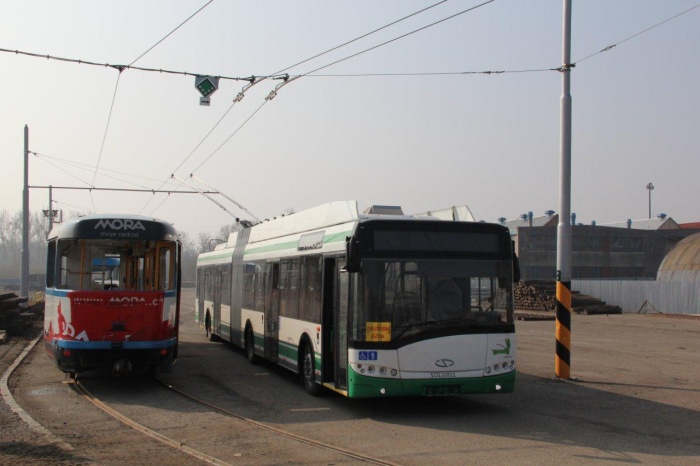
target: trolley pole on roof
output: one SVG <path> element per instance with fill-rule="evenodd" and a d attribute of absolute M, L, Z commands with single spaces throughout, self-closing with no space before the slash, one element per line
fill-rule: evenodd
<path fill-rule="evenodd" d="M 570 218 L 571 204 L 571 131 L 572 101 L 570 91 L 570 76 L 572 66 L 570 62 L 571 22 L 571 0 L 563 0 L 563 63 L 560 69 L 562 76 L 560 148 L 561 159 L 560 166 L 560 210 L 557 241 L 557 272 L 556 295 L 557 299 L 555 371 L 557 378 L 570 379 L 571 319 L 571 268 L 572 246 L 572 227 Z"/>
<path fill-rule="evenodd" d="M 22 228 L 22 237 L 20 282 L 20 295 L 25 297 L 28 296 L 29 272 L 29 197 L 28 174 L 28 158 L 29 150 L 28 145 L 29 133 L 28 126 L 25 124 L 24 131 L 24 174 L 23 197 Z"/>

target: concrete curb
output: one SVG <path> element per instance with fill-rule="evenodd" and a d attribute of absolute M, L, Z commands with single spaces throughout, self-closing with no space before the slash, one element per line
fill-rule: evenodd
<path fill-rule="evenodd" d="M 32 342 L 27 345 L 19 356 L 15 360 L 11 366 L 5 371 L 0 379 L 0 394 L 5 402 L 13 412 L 19 416 L 29 427 L 37 433 L 43 436 L 48 444 L 54 444 L 63 450 L 70 451 L 75 450 L 72 446 L 50 432 L 30 416 L 15 400 L 9 388 L 9 378 L 14 371 L 39 341 L 43 337 L 40 333 Z"/>

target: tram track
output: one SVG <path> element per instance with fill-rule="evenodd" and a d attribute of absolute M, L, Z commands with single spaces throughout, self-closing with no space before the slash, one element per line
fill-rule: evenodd
<path fill-rule="evenodd" d="M 96 407 L 110 416 L 141 433 L 166 445 L 196 458 L 211 464 L 226 466 L 231 464 L 195 449 L 151 429 L 118 412 L 94 396 L 84 385 L 80 383 L 79 379 L 76 379 L 70 384 L 77 393 Z"/>
<path fill-rule="evenodd" d="M 335 453 L 346 457 L 350 459 L 370 464 L 389 466 L 397 466 L 397 464 L 348 449 L 310 438 L 264 423 L 246 417 L 197 397 L 177 388 L 155 377 L 155 382 L 165 389 L 189 401 L 219 414 L 236 420 L 257 428 L 291 440 Z M 210 464 L 226 466 L 230 463 L 205 453 L 147 427 L 114 409 L 97 397 L 78 378 L 71 382 L 71 386 L 78 394 L 104 413 L 114 418 L 129 427 L 167 446 Z"/>
<path fill-rule="evenodd" d="M 157 379 L 155 379 L 159 384 L 190 401 L 194 402 L 225 416 L 233 418 L 250 425 L 296 441 L 320 448 L 332 451 L 353 459 L 372 464 L 388 466 L 397 466 L 399 464 L 366 455 L 344 448 L 336 446 L 306 437 L 251 419 L 205 401 L 176 388 L 170 384 Z"/>

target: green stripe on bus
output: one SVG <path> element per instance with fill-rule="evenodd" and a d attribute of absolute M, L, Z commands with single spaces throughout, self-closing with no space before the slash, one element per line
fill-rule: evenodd
<path fill-rule="evenodd" d="M 244 256 L 255 254 L 259 254 L 263 253 L 274 252 L 289 249 L 296 249 L 298 245 L 298 241 L 289 241 L 287 242 L 274 244 L 266 246 L 261 246 L 256 248 L 252 248 L 244 252 Z"/>
<path fill-rule="evenodd" d="M 297 250 L 298 246 L 298 240 L 291 241 L 253 248 L 245 251 L 244 256 L 251 254 L 257 254 L 275 252 L 290 249 Z M 347 236 L 351 234 L 351 230 L 341 232 L 330 235 L 324 237 L 323 243 L 327 244 L 344 241 Z"/>
<path fill-rule="evenodd" d="M 324 237 L 324 244 L 328 244 L 334 242 L 345 241 L 346 237 L 351 235 L 352 231 L 350 230 L 348 231 L 342 232 L 331 235 Z"/>
<path fill-rule="evenodd" d="M 200 263 L 213 261 L 218 260 L 229 257 L 232 255 L 232 251 L 230 249 L 225 252 L 218 254 L 210 256 L 202 257 L 200 256 L 197 261 L 198 265 Z"/>

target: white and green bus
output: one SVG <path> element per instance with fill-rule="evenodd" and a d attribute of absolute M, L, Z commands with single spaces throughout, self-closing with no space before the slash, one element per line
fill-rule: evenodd
<path fill-rule="evenodd" d="M 360 214 L 355 201 L 334 202 L 244 228 L 231 234 L 227 243 L 197 257 L 196 319 L 212 340 L 223 340 L 243 348 L 252 364 L 263 358 L 298 373 L 306 391 L 315 396 L 326 388 L 350 397 L 436 396 L 475 393 L 505 393 L 514 391 L 516 346 L 513 305 L 513 281 L 519 274 L 508 229 L 501 225 L 478 222 L 449 221 L 428 217 L 402 215 L 400 208 L 383 210 L 392 215 Z"/>

